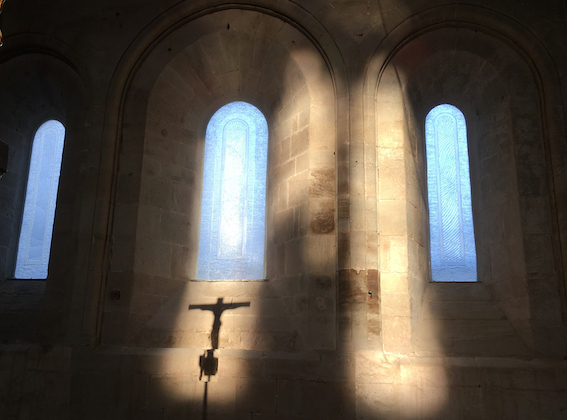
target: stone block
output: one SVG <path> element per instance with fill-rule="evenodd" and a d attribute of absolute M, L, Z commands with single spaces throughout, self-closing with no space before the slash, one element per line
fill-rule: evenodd
<path fill-rule="evenodd" d="M 279 165 L 275 169 L 275 182 L 277 183 L 286 181 L 292 177 L 296 174 L 295 167 L 295 160 L 292 159 Z"/>
<path fill-rule="evenodd" d="M 288 205 L 293 206 L 301 204 L 307 201 L 309 190 L 309 184 L 308 171 L 303 172 L 303 173 L 296 175 L 289 179 L 288 184 Z"/>
<path fill-rule="evenodd" d="M 277 210 L 280 211 L 284 210 L 288 208 L 288 200 L 289 192 L 288 190 L 289 186 L 288 182 L 282 182 L 278 184 L 277 183 L 276 190 Z"/>
<path fill-rule="evenodd" d="M 288 209 L 275 213 L 273 221 L 272 231 L 274 236 L 273 237 L 273 241 L 278 244 L 287 242 L 293 239 L 294 235 L 294 208 L 288 208 Z"/>
<path fill-rule="evenodd" d="M 328 121 L 327 122 L 316 118 L 315 116 L 311 116 L 311 121 L 309 127 L 309 148 L 312 150 L 334 150 L 336 146 L 335 141 L 335 126 L 334 122 Z"/>
<path fill-rule="evenodd" d="M 378 207 L 378 215 L 380 222 L 380 231 L 381 235 L 396 236 L 403 236 L 408 234 L 408 213 L 407 202 L 400 200 L 380 200 Z"/>
<path fill-rule="evenodd" d="M 310 199 L 309 204 L 309 210 L 310 220 L 309 224 L 310 232 L 314 234 L 328 234 L 334 232 L 335 228 L 335 200 L 330 198 L 326 199 Z"/>
<path fill-rule="evenodd" d="M 388 294 L 383 293 L 382 296 L 381 303 L 382 311 L 385 316 L 392 317 L 410 317 L 411 314 L 409 297 L 407 293 L 395 294 L 390 293 Z"/>
<path fill-rule="evenodd" d="M 159 229 L 160 235 L 158 240 L 168 243 L 178 244 L 176 245 L 186 246 L 190 245 L 190 237 L 191 227 L 190 222 L 185 214 L 169 211 L 162 211 L 159 223 Z"/>
<path fill-rule="evenodd" d="M 140 178 L 131 174 L 126 175 L 120 175 L 118 180 L 117 191 L 117 200 L 122 203 L 127 204 L 131 203 L 135 203 L 139 200 L 141 189 L 140 187 L 141 183 Z"/>
<path fill-rule="evenodd" d="M 246 378 L 237 380 L 236 401 L 236 410 L 242 412 L 249 413 L 254 412 L 270 414 L 274 414 L 276 410 L 276 388 L 277 384 L 275 379 L 264 379 Z"/>
<path fill-rule="evenodd" d="M 398 148 L 403 149 L 405 140 L 404 134 L 403 123 L 396 121 L 381 121 L 377 123 L 376 131 L 378 142 L 378 147 L 383 148 Z"/>
<path fill-rule="evenodd" d="M 550 235 L 529 235 L 524 241 L 526 264 L 526 269 L 528 273 L 547 274 L 545 273 L 551 274 L 554 270 L 554 266 L 553 253 L 551 252 L 552 242 Z"/>
<path fill-rule="evenodd" d="M 383 353 L 375 350 L 373 351 L 360 351 L 355 354 L 355 365 L 356 379 L 357 383 L 369 383 L 390 384 L 392 385 L 400 383 L 400 367 L 398 363 L 388 361 Z"/>
<path fill-rule="evenodd" d="M 506 319 L 506 316 L 498 304 L 486 301 L 436 301 L 424 304 L 422 313 L 423 319 L 442 319 L 453 320 L 457 319 L 499 320 Z"/>
<path fill-rule="evenodd" d="M 545 198 L 537 196 L 527 196 L 520 198 L 522 226 L 525 234 L 532 234 L 541 235 L 551 231 L 551 223 L 549 209 L 549 205 Z"/>
<path fill-rule="evenodd" d="M 426 290 L 426 301 L 438 301 L 442 300 L 447 301 L 488 301 L 492 300 L 489 288 L 485 284 L 479 283 L 469 283 L 465 284 L 451 283 L 428 283 Z"/>
<path fill-rule="evenodd" d="M 430 387 L 426 388 L 418 388 L 418 405 L 420 408 L 420 415 L 433 415 L 440 419 L 448 419 L 460 418 L 459 405 L 456 399 L 452 399 L 450 390 L 444 387 Z"/>
<path fill-rule="evenodd" d="M 383 294 L 399 294 L 408 293 L 409 289 L 408 276 L 407 274 L 391 273 L 381 273 L 380 278 L 380 287 Z"/>
<path fill-rule="evenodd" d="M 371 419 L 378 418 L 399 419 L 398 414 L 399 410 L 397 402 L 397 388 L 389 384 L 362 384 L 357 387 L 356 396 L 356 402 L 357 414 L 363 418 L 367 418 Z"/>
<path fill-rule="evenodd" d="M 293 230 L 295 238 L 303 237 L 309 233 L 310 213 L 311 209 L 309 203 L 303 203 L 294 207 L 294 226 Z M 328 223 L 328 218 L 325 219 Z"/>
<path fill-rule="evenodd" d="M 406 175 L 403 161 L 399 160 L 391 160 L 384 162 L 384 166 L 380 166 L 378 181 L 378 187 L 380 198 L 380 200 L 404 200 L 407 198 Z M 380 160 L 385 161 L 385 158 Z"/>
<path fill-rule="evenodd" d="M 354 392 L 354 387 L 345 382 L 330 383 L 320 382 L 310 382 L 304 381 L 302 384 L 302 412 L 304 417 L 315 420 L 323 420 L 331 418 L 353 418 L 355 414 L 353 401 L 355 397 Z"/>
<path fill-rule="evenodd" d="M 309 189 L 310 197 L 314 197 L 333 198 L 335 194 L 335 173 L 334 166 L 330 168 L 313 168 L 310 170 Z"/>
<path fill-rule="evenodd" d="M 411 352 L 411 340 L 412 336 L 411 327 L 411 319 L 408 317 L 396 317 L 383 314 L 383 339 L 385 352 L 391 353 L 407 353 Z"/>
<path fill-rule="evenodd" d="M 172 245 L 171 276 L 177 279 L 183 279 L 188 280 L 196 277 L 197 257 L 197 253 L 190 248 L 182 246 L 178 246 Z"/>
<path fill-rule="evenodd" d="M 297 174 L 307 170 L 310 168 L 309 156 L 309 152 L 305 152 L 298 156 L 294 159 L 295 163 L 295 173 Z"/>
<path fill-rule="evenodd" d="M 452 366 L 447 366 L 446 373 L 449 383 L 453 386 L 472 387 L 476 389 L 480 388 L 483 385 L 481 381 L 480 370 L 477 366 L 458 366 L 450 365 Z"/>
<path fill-rule="evenodd" d="M 173 209 L 173 183 L 160 179 L 152 177 L 146 177 L 143 181 L 140 190 L 140 203 L 168 210 Z"/>
<path fill-rule="evenodd" d="M 350 261 L 351 267 L 357 270 L 361 270 L 366 268 L 366 260 L 365 256 L 366 252 L 366 233 L 363 231 L 355 231 L 351 230 L 350 235 Z"/>
<path fill-rule="evenodd" d="M 335 235 L 331 234 L 308 235 L 303 242 L 304 259 L 308 264 L 309 272 L 331 275 L 330 274 L 335 272 L 335 258 L 336 240 Z"/>
<path fill-rule="evenodd" d="M 366 274 L 365 271 L 357 272 L 353 270 L 341 270 L 339 274 L 339 305 L 347 305 L 360 304 L 366 302 L 367 294 Z"/>
<path fill-rule="evenodd" d="M 134 270 L 137 272 L 155 275 L 165 277 L 169 277 L 171 273 L 171 268 L 172 246 L 169 244 L 157 241 L 140 239 L 137 242 L 135 257 Z"/>
<path fill-rule="evenodd" d="M 161 178 L 170 181 L 186 185 L 191 188 L 195 188 L 196 184 L 196 175 L 192 167 L 190 169 L 180 165 L 171 164 L 164 166 L 161 170 Z"/>
<path fill-rule="evenodd" d="M 133 235 L 140 237 L 156 240 L 160 237 L 160 233 L 159 229 L 161 220 L 161 210 L 157 207 L 145 205 L 139 205 L 137 219 L 138 223 Z"/>
<path fill-rule="evenodd" d="M 246 378 L 260 378 L 264 375 L 265 367 L 265 360 L 257 358 L 249 358 L 227 357 L 219 351 L 219 364 L 218 379 L 221 380 L 225 377 L 234 378 L 238 378 L 243 381 Z"/>
<path fill-rule="evenodd" d="M 150 167 L 151 161 L 146 164 L 145 159 L 146 156 L 150 158 L 158 161 L 163 165 L 169 165 L 174 163 L 177 155 L 178 143 L 176 140 L 171 139 L 167 139 L 168 131 L 166 128 L 160 130 L 160 135 L 151 134 L 147 133 L 144 143 L 144 158 L 143 169 L 147 176 L 148 175 L 153 172 Z M 159 172 L 154 175 L 159 175 Z"/>
<path fill-rule="evenodd" d="M 366 256 L 367 258 L 367 265 L 368 269 L 372 269 L 373 270 L 379 268 L 379 234 L 375 231 L 371 231 L 366 234 L 367 252 Z"/>
<path fill-rule="evenodd" d="M 293 332 L 240 332 L 240 345 L 242 349 L 251 350 L 276 351 L 292 351 L 297 350 L 297 334 Z"/>
<path fill-rule="evenodd" d="M 304 128 L 293 133 L 291 137 L 290 152 L 290 157 L 296 157 L 306 151 L 309 147 L 309 128 Z"/>
<path fill-rule="evenodd" d="M 285 276 L 293 276 L 301 274 L 303 272 L 306 258 L 304 254 L 306 250 L 305 249 L 305 239 L 297 239 L 287 243 L 285 249 Z"/>
<path fill-rule="evenodd" d="M 301 413 L 301 382 L 297 380 L 276 379 L 276 406 L 278 415 L 283 416 L 282 418 L 291 418 L 288 416 L 299 416 Z"/>
<path fill-rule="evenodd" d="M 160 408 L 162 409 L 167 408 L 173 405 L 176 399 L 177 395 L 185 395 L 185 381 L 183 375 L 176 375 L 174 376 L 154 376 L 150 377 L 148 391 L 148 398 L 146 401 L 147 406 L 151 408 Z"/>
<path fill-rule="evenodd" d="M 122 238 L 124 237 L 113 237 L 113 244 L 111 262 L 111 271 L 117 272 L 124 271 L 129 271 L 133 270 L 135 259 L 135 247 L 132 237 Z"/>
<path fill-rule="evenodd" d="M 213 416 L 220 416 L 217 418 L 229 418 L 234 415 L 236 408 L 236 400 L 238 381 L 237 379 L 226 378 L 222 381 L 208 382 L 207 408 L 207 413 Z"/>
<path fill-rule="evenodd" d="M 338 180 L 337 189 L 339 195 L 349 194 L 350 190 L 350 186 L 349 181 L 350 177 L 349 172 L 349 166 L 347 162 L 339 162 L 337 166 L 337 176 Z"/>
<path fill-rule="evenodd" d="M 349 212 L 350 218 L 349 223 L 352 231 L 360 231 L 365 229 L 366 219 L 366 201 L 364 195 L 360 194 L 361 195 L 350 195 L 350 207 Z"/>
<path fill-rule="evenodd" d="M 407 237 L 403 236 L 389 236 L 390 244 L 389 250 L 390 258 L 390 272 L 395 273 L 404 273 L 408 272 L 409 265 L 408 250 L 408 241 Z"/>

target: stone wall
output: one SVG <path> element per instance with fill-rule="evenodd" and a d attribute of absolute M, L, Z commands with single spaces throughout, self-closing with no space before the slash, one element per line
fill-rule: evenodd
<path fill-rule="evenodd" d="M 114 2 L 70 5 L 58 0 L 49 3 L 9 2 L 2 12 L 4 45 L 0 50 L 0 137 L 9 147 L 8 171 L 0 181 L 0 417 L 8 419 L 415 419 L 567 419 L 566 318 L 567 148 L 564 123 L 566 6 L 561 2 L 478 1 L 476 6 L 434 0 L 377 2 L 316 0 L 304 3 L 258 0 L 246 4 L 211 1 Z M 238 100 L 250 102 L 266 116 L 269 134 L 264 281 L 195 282 L 199 237 L 205 133 L 209 118 L 223 105 Z M 464 113 L 467 124 L 479 281 L 471 284 L 431 283 L 424 128 L 426 113 L 440 103 L 452 103 Z M 54 117 L 67 127 L 48 280 L 12 280 L 32 138 L 39 124 Z M 211 311 L 190 309 L 190 305 L 213 305 L 220 302 L 231 306 L 217 320 Z"/>
<path fill-rule="evenodd" d="M 170 419 L 193 418 L 221 419 L 226 418 L 328 419 L 332 418 L 389 419 L 474 419 L 495 418 L 510 419 L 565 418 L 567 403 L 565 397 L 567 366 L 564 362 L 553 362 L 535 359 L 530 361 L 485 357 L 427 357 L 395 358 L 373 351 L 361 351 L 347 358 L 336 358 L 332 355 L 306 352 L 273 354 L 238 350 L 219 351 L 219 373 L 210 381 L 199 381 L 199 351 L 195 349 L 136 349 L 132 348 L 36 347 L 13 347 L 3 349 L 0 361 L 0 413 L 4 418 L 87 419 Z"/>

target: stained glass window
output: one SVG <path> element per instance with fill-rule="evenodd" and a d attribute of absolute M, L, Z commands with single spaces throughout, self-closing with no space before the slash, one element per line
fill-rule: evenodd
<path fill-rule="evenodd" d="M 477 280 L 476 256 L 472 210 L 466 123 L 465 118 L 461 111 L 453 105 L 441 104 L 432 109 L 426 117 L 426 134 L 427 178 L 429 209 L 431 272 L 433 281 L 444 282 L 473 282 Z"/>
<path fill-rule="evenodd" d="M 51 120 L 41 125 L 34 136 L 24 207 L 23 217 L 18 246 L 15 273 L 15 277 L 21 279 L 47 279 L 48 267 L 57 196 L 65 132 L 65 128 L 59 121 Z"/>
<path fill-rule="evenodd" d="M 239 280 L 262 279 L 264 274 L 265 215 L 268 130 L 266 119 L 260 111 L 252 105 L 244 102 L 233 102 L 222 107 L 213 115 L 207 127 L 206 136 L 200 235 L 197 277 L 203 280 Z"/>

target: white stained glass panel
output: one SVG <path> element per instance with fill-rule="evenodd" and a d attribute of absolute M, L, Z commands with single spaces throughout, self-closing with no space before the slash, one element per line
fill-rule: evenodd
<path fill-rule="evenodd" d="M 203 280 L 239 280 L 262 279 L 264 274 L 265 213 L 268 136 L 267 122 L 262 113 L 253 105 L 243 102 L 233 102 L 222 107 L 213 115 L 207 127 L 206 136 L 200 235 L 197 277 Z"/>
<path fill-rule="evenodd" d="M 65 128 L 59 121 L 51 120 L 41 125 L 34 137 L 32 149 L 24 209 L 16 262 L 15 277 L 19 279 L 47 279 L 48 267 L 57 195 L 65 133 Z"/>
<path fill-rule="evenodd" d="M 440 282 L 473 282 L 477 280 L 476 254 L 472 208 L 466 126 L 464 115 L 458 108 L 448 104 L 443 104 L 432 109 L 426 117 L 426 134 L 427 178 L 429 209 L 431 262 L 432 280 Z"/>

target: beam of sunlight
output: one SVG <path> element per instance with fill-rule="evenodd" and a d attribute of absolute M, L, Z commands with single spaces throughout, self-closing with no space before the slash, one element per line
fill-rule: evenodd
<path fill-rule="evenodd" d="M 426 329 L 422 323 L 426 287 L 429 276 L 427 268 L 422 265 L 424 248 L 415 228 L 411 228 L 411 224 L 428 226 L 428 219 L 423 202 L 426 198 L 422 193 L 426 188 L 417 156 L 413 151 L 417 147 L 425 147 L 425 139 L 416 138 L 417 134 L 424 131 L 415 112 L 404 105 L 413 103 L 404 95 L 405 82 L 411 77 L 411 71 L 406 69 L 403 64 L 391 63 L 382 75 L 376 96 L 376 139 L 378 148 L 379 186 L 379 208 L 381 244 L 380 251 L 381 281 L 381 303 L 383 326 L 384 353 L 365 354 L 365 364 L 374 367 L 381 375 L 380 385 L 375 388 L 367 387 L 361 395 L 368 413 L 389 416 L 394 411 L 399 418 L 410 419 L 419 417 L 434 416 L 442 411 L 448 402 L 449 388 L 444 358 L 444 346 L 439 340 L 439 323 L 428 321 Z M 396 390 L 391 392 L 392 384 Z"/>

